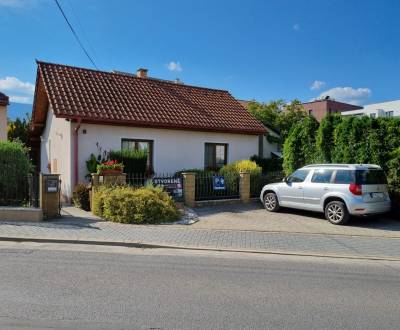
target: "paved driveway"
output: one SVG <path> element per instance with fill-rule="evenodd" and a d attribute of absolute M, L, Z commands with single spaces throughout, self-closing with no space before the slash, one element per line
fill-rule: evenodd
<path fill-rule="evenodd" d="M 352 218 L 348 225 L 344 226 L 337 226 L 329 223 L 322 214 L 298 210 L 284 209 L 277 213 L 269 213 L 264 210 L 261 203 L 255 202 L 247 205 L 242 204 L 197 208 L 196 211 L 199 215 L 199 221 L 191 226 L 191 228 L 213 229 L 242 230 L 274 232 L 306 233 L 309 234 L 334 234 L 356 236 L 395 237 L 400 238 L 400 219 L 396 219 L 385 216 L 370 218 Z"/>

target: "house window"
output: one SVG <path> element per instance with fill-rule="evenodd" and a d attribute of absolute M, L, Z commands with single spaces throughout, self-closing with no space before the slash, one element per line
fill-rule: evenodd
<path fill-rule="evenodd" d="M 147 161 L 147 165 L 149 169 L 153 169 L 153 141 L 151 140 L 130 139 L 122 139 L 121 142 L 121 149 L 126 150 L 143 150 L 147 151 L 148 156 Z"/>
<path fill-rule="evenodd" d="M 370 116 L 370 118 L 376 118 L 376 114 L 375 113 L 371 113 Z"/>
<path fill-rule="evenodd" d="M 204 165 L 206 169 L 214 169 L 212 170 L 218 169 L 227 164 L 227 158 L 228 144 L 205 143 L 205 165 Z"/>
<path fill-rule="evenodd" d="M 313 115 L 313 111 L 311 108 L 309 111 L 308 109 L 308 113 L 311 117 Z"/>
<path fill-rule="evenodd" d="M 394 113 L 393 111 L 387 111 L 386 114 L 387 117 L 393 117 Z"/>

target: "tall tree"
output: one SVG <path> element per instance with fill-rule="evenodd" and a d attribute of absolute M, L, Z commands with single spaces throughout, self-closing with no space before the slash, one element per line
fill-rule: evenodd
<path fill-rule="evenodd" d="M 281 143 L 283 144 L 293 126 L 307 116 L 306 112 L 300 101 L 294 100 L 287 104 L 282 100 L 276 100 L 268 103 L 250 102 L 247 109 L 260 121 L 266 126 L 271 128 L 279 132 L 281 136 Z"/>
<path fill-rule="evenodd" d="M 30 116 L 26 113 L 26 117 L 21 119 L 17 118 L 13 121 L 9 119 L 8 122 L 8 133 L 7 131 L 9 141 L 17 140 L 21 141 L 24 145 L 28 145 L 29 135 L 29 128 L 31 120 Z"/>

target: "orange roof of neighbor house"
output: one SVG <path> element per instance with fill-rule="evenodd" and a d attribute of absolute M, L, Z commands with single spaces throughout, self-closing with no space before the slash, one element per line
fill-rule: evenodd
<path fill-rule="evenodd" d="M 0 106 L 7 106 L 9 103 L 9 97 L 3 93 L 1 91 L 0 94 Z"/>
<path fill-rule="evenodd" d="M 38 61 L 38 71 L 33 112 L 34 125 L 43 125 L 38 118 L 45 118 L 36 114 L 39 112 L 38 100 L 43 98 L 44 92 L 40 93 L 39 89 L 44 89 L 48 100 L 56 116 L 62 118 L 79 119 L 83 122 L 163 128 L 255 134 L 264 134 L 266 130 L 228 91 L 191 86 L 178 83 L 150 78 L 139 78 L 129 74 L 99 71 Z"/>

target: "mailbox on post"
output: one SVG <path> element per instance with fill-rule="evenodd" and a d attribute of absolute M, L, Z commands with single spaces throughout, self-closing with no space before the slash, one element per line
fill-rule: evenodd
<path fill-rule="evenodd" d="M 56 174 L 48 174 L 40 173 L 40 207 L 43 211 L 43 214 L 46 219 L 50 219 L 56 217 L 60 215 L 60 196 L 61 190 L 60 179 L 60 175 Z"/>
<path fill-rule="evenodd" d="M 47 193 L 55 193 L 59 192 L 59 179 L 57 178 L 46 178 L 45 182 L 46 184 L 46 189 Z"/>

